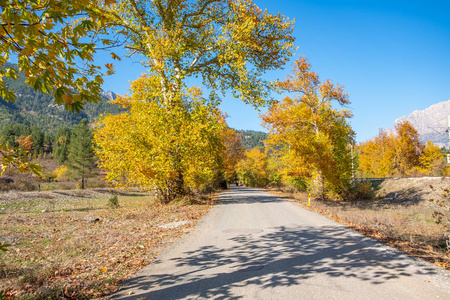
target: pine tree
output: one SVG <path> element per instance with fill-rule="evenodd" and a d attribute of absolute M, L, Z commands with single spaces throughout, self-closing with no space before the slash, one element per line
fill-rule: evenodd
<path fill-rule="evenodd" d="M 57 160 L 59 165 L 63 164 L 67 159 L 68 157 L 68 151 L 70 142 L 71 134 L 71 129 L 67 127 L 60 127 L 57 132 L 55 136 L 55 145 L 53 151 L 53 155 Z"/>
<path fill-rule="evenodd" d="M 44 153 L 44 132 L 36 126 L 34 126 L 30 128 L 31 132 L 31 140 L 33 144 L 32 152 L 33 156 L 37 156 Z"/>
<path fill-rule="evenodd" d="M 43 152 L 47 154 L 52 152 L 53 150 L 53 139 L 52 135 L 46 132 L 45 134 L 44 132 L 43 150 Z"/>
<path fill-rule="evenodd" d="M 97 158 L 94 153 L 92 145 L 93 136 L 92 132 L 88 126 L 86 120 L 83 119 L 77 126 L 73 129 L 69 146 L 69 152 L 67 165 L 71 172 L 74 178 L 81 179 L 81 188 L 84 189 L 85 178 L 93 177 L 96 173 L 95 172 Z"/>

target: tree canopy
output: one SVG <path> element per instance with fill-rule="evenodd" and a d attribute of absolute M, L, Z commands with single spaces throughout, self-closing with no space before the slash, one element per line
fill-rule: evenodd
<path fill-rule="evenodd" d="M 357 147 L 362 175 L 366 177 L 377 177 L 382 178 L 390 176 L 413 176 L 430 175 L 441 176 L 447 173 L 447 167 L 444 160 L 444 156 L 441 152 L 438 146 L 429 141 L 424 146 L 419 140 L 419 136 L 417 131 L 408 121 L 397 123 L 395 135 L 382 130 L 375 138 L 362 143 Z"/>
<path fill-rule="evenodd" d="M 36 90 L 53 96 L 55 103 L 64 104 L 66 108 L 75 111 L 80 111 L 84 102 L 95 102 L 99 101 L 104 72 L 94 62 L 94 53 L 101 47 L 97 43 L 96 35 L 106 24 L 108 17 L 105 7 L 101 2 L 89 0 L 68 1 L 64 0 L 7 0 L 1 2 L 0 27 L 0 67 L 12 60 L 17 59 L 18 69 L 25 74 L 27 84 Z M 16 68 L 0 68 L 0 96 L 5 100 L 10 101 L 15 99 L 15 93 L 11 91 L 2 79 L 4 78 L 17 79 L 18 75 Z M 105 44 L 111 44 L 111 40 L 105 40 Z"/>
<path fill-rule="evenodd" d="M 342 106 L 349 104 L 348 95 L 344 92 L 343 87 L 333 83 L 329 80 L 321 82 L 317 73 L 311 71 L 311 64 L 303 57 L 294 63 L 293 74 L 283 81 L 275 83 L 279 90 L 292 93 L 293 97 L 287 97 L 271 106 L 266 114 L 262 116 L 263 123 L 269 130 L 269 137 L 268 144 L 272 146 L 273 151 L 281 156 L 285 177 L 309 178 L 315 182 L 313 186 L 317 187 L 316 193 L 322 195 L 326 190 L 340 192 L 349 182 L 351 175 L 351 155 L 350 146 L 353 142 L 354 133 L 347 121 L 351 116 L 351 112 L 345 108 L 341 110 L 333 106 L 333 102 Z M 329 188 L 323 187 L 324 183 Z"/>
<path fill-rule="evenodd" d="M 237 97 L 256 106 L 263 105 L 268 95 L 269 85 L 259 76 L 266 71 L 282 67 L 292 54 L 293 42 L 293 22 L 280 14 L 273 15 L 257 7 L 251 0 L 148 0 L 142 1 L 124 0 L 110 8 L 114 26 L 127 37 L 127 46 L 131 53 L 138 53 L 147 57 L 145 63 L 150 73 L 160 81 L 164 100 L 164 106 L 168 107 L 176 98 L 187 76 L 201 76 L 203 83 L 211 92 L 211 97 L 217 98 L 215 93 L 230 90 Z"/>
<path fill-rule="evenodd" d="M 118 98 L 116 102 L 129 107 L 129 111 L 119 115 L 107 116 L 99 122 L 95 132 L 96 153 L 100 160 L 99 166 L 103 169 L 108 171 L 106 179 L 113 182 L 117 187 L 138 186 L 145 189 L 157 188 L 162 200 L 166 202 L 193 189 L 199 188 L 213 178 L 220 165 L 220 157 L 224 150 L 221 132 L 226 125 L 220 121 L 220 112 L 203 97 L 199 88 L 183 89 L 180 102 L 185 105 L 174 107 L 169 110 L 159 104 L 164 100 L 159 87 L 160 82 L 156 78 L 144 76 L 134 82 L 131 87 L 132 95 Z"/>

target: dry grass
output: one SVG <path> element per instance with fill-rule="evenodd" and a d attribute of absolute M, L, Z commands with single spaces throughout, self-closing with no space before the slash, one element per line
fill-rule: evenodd
<path fill-rule="evenodd" d="M 450 254 L 446 249 L 446 242 L 445 230 L 442 225 L 436 224 L 432 214 L 435 208 L 431 202 L 404 199 L 389 200 L 379 199 L 347 202 L 343 201 L 324 201 L 312 200 L 308 208 L 308 195 L 304 193 L 290 193 L 275 189 L 270 189 L 269 192 L 296 201 L 309 210 L 322 214 L 340 223 L 348 226 L 364 234 L 414 256 L 420 257 L 450 270 Z"/>
<path fill-rule="evenodd" d="M 108 208 L 108 200 L 112 194 L 106 190 L 53 191 L 20 193 L 14 192 L 0 194 L 0 242 L 12 244 L 8 252 L 1 254 L 0 269 L 0 290 L 4 290 L 7 296 L 31 299 L 64 298 L 79 299 L 103 296 L 115 291 L 120 283 L 151 262 L 159 252 L 177 238 L 189 231 L 193 224 L 209 210 L 209 205 L 187 205 L 181 203 L 163 206 L 154 201 L 154 197 L 149 194 L 134 192 L 118 194 L 120 208 Z M 158 225 L 184 220 L 192 223 L 176 228 L 162 228 Z"/>

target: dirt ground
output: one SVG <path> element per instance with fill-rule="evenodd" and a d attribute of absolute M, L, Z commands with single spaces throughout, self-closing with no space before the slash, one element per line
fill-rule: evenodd
<path fill-rule="evenodd" d="M 436 199 L 440 197 L 444 189 L 450 189 L 450 178 L 444 177 L 423 177 L 419 178 L 400 178 L 378 179 L 374 179 L 370 180 L 375 190 L 377 198 L 395 198 L 395 193 L 397 196 L 396 201 L 414 202 L 427 201 L 431 199 Z"/>
<path fill-rule="evenodd" d="M 137 271 L 152 262 L 159 252 L 191 229 L 195 224 L 210 208 L 209 202 L 198 203 L 194 205 L 180 202 L 167 205 L 160 205 L 151 193 L 132 191 L 121 192 L 107 189 L 89 189 L 87 190 L 68 190 L 37 192 L 12 192 L 0 193 L 0 243 L 10 245 L 7 252 L 0 252 L 0 291 L 4 291 L 7 299 L 19 297 L 30 299 L 84 299 L 101 297 L 117 290 L 121 282 L 129 278 Z M 118 196 L 119 207 L 115 208 L 110 205 L 112 196 Z"/>

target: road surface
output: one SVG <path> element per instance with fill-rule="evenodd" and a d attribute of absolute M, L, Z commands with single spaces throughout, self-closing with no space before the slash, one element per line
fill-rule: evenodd
<path fill-rule="evenodd" d="M 124 288 L 111 299 L 341 299 L 450 299 L 450 272 L 423 261 L 408 256 L 363 236 L 322 216 L 306 210 L 295 203 L 284 200 L 260 190 L 241 187 L 234 187 L 220 195 L 220 201 L 193 231 L 164 252 L 149 266 L 141 271 L 124 285 Z"/>

